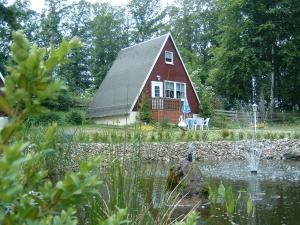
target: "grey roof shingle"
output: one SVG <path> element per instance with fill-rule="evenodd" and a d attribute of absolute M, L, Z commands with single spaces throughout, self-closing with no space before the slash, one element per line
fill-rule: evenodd
<path fill-rule="evenodd" d="M 123 115 L 128 113 L 141 89 L 144 82 L 148 74 L 169 34 L 167 34 L 157 38 L 123 49 L 119 52 L 117 57 L 102 83 L 97 91 L 93 100 L 87 111 L 87 115 L 89 118 L 98 117 L 102 117 L 114 115 Z"/>

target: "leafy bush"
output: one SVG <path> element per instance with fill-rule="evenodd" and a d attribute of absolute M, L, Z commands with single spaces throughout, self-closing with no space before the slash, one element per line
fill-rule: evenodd
<path fill-rule="evenodd" d="M 222 138 L 225 139 L 228 137 L 229 137 L 230 133 L 228 130 L 222 130 Z"/>
<path fill-rule="evenodd" d="M 144 95 L 143 94 L 139 105 L 139 117 L 140 121 L 145 122 L 143 123 L 148 123 L 152 122 L 153 118 L 152 117 L 151 107 L 150 98 L 148 96 Z"/>
<path fill-rule="evenodd" d="M 33 116 L 46 111 L 42 104 L 48 99 L 53 99 L 62 86 L 60 81 L 49 82 L 50 78 L 49 76 L 56 65 L 64 61 L 66 56 L 71 49 L 79 47 L 79 43 L 75 38 L 69 42 L 63 41 L 58 51 L 51 47 L 49 58 L 44 62 L 46 51 L 45 49 L 38 49 L 35 45 L 31 50 L 28 41 L 21 32 L 15 32 L 13 36 L 12 54 L 14 62 L 9 64 L 7 68 L 9 74 L 6 78 L 6 85 L 4 91 L 4 96 L 0 96 L 0 110 L 4 111 L 10 118 L 9 123 L 0 131 L 0 200 L 1 204 L 0 211 L 0 224 L 76 224 L 77 220 L 75 216 L 76 210 L 76 206 L 82 204 L 86 201 L 86 196 L 95 194 L 100 184 L 95 175 L 91 175 L 90 172 L 99 163 L 98 159 L 92 159 L 81 165 L 80 169 L 78 173 L 67 173 L 61 181 L 53 184 L 48 178 L 44 163 L 45 154 L 49 153 L 51 148 L 56 129 L 56 124 L 49 127 L 45 133 L 44 139 L 37 145 L 32 145 L 39 151 L 31 150 L 29 154 L 23 155 L 28 144 L 17 141 L 12 141 L 14 136 L 20 132 L 22 124 L 28 117 Z"/>
<path fill-rule="evenodd" d="M 45 106 L 49 109 L 53 111 L 67 111 L 76 104 L 76 100 L 74 99 L 73 94 L 69 91 L 65 90 L 61 90 L 58 95 L 56 100 L 49 100 L 43 105 Z"/>
<path fill-rule="evenodd" d="M 169 119 L 165 118 L 159 122 L 159 127 L 161 127 L 163 129 L 168 129 L 172 128 L 173 125 Z"/>
<path fill-rule="evenodd" d="M 64 123 L 64 116 L 62 113 L 56 112 L 48 112 L 35 116 L 31 117 L 26 120 L 26 125 L 43 126 L 49 125 L 53 123 L 62 124 Z"/>
<path fill-rule="evenodd" d="M 67 113 L 65 117 L 66 123 L 72 125 L 82 125 L 83 121 L 84 121 L 84 117 L 82 113 L 78 111 L 71 111 Z"/>

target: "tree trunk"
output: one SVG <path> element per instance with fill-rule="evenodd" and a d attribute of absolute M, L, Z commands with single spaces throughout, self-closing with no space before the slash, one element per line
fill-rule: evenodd
<path fill-rule="evenodd" d="M 274 108 L 274 94 L 275 78 L 275 57 L 274 44 L 272 44 L 272 50 L 271 54 L 272 58 L 272 63 L 271 80 L 271 84 L 270 101 L 270 116 L 271 120 L 272 120 Z"/>

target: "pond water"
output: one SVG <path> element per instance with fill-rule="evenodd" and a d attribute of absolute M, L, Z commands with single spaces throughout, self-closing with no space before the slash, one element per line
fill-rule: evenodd
<path fill-rule="evenodd" d="M 230 184 L 235 192 L 244 191 L 252 195 L 254 202 L 256 211 L 254 215 L 249 217 L 244 209 L 239 210 L 230 218 L 221 210 L 212 209 L 207 206 L 200 206 L 200 212 L 201 218 L 198 224 L 209 225 L 225 225 L 229 224 L 254 225 L 300 225 L 300 162 L 272 161 L 262 162 L 256 175 L 250 173 L 246 162 L 233 162 L 217 163 L 199 162 L 197 165 L 202 174 L 204 181 L 214 184 L 219 185 L 221 181 L 225 186 Z M 165 179 L 167 175 L 167 165 L 162 165 L 163 169 L 160 169 L 155 176 Z M 156 199 L 159 191 L 154 191 L 153 195 Z M 157 199 L 153 201 L 158 203 Z"/>
<path fill-rule="evenodd" d="M 199 168 L 206 180 L 211 183 L 220 183 L 221 181 L 225 184 L 231 184 L 235 191 L 244 190 L 251 194 L 255 203 L 256 211 L 253 217 L 249 217 L 244 213 L 237 213 L 230 219 L 223 213 L 216 210 L 213 211 L 208 208 L 202 210 L 201 214 L 202 220 L 199 224 L 219 225 L 234 224 L 277 225 L 300 225 L 300 163 L 298 162 L 269 161 L 261 163 L 258 173 L 255 175 L 250 173 L 246 164 L 242 162 L 231 162 L 215 164 L 205 163 L 200 163 Z"/>

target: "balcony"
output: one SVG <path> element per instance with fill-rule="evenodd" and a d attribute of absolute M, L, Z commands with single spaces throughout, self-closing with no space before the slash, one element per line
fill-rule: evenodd
<path fill-rule="evenodd" d="M 181 111 L 181 107 L 182 103 L 181 99 L 172 99 L 168 98 L 154 97 L 156 98 L 152 98 L 151 105 L 151 106 L 152 111 Z"/>

